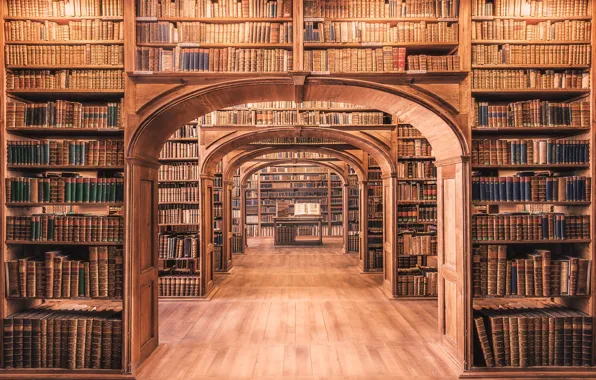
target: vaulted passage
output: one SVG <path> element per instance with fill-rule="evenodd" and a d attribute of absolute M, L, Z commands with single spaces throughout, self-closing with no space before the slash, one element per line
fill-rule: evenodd
<path fill-rule="evenodd" d="M 382 280 L 381 275 L 363 275 L 359 273 L 357 257 L 341 253 L 342 241 L 338 238 L 326 238 L 324 248 L 272 248 L 271 238 L 253 238 L 245 256 L 234 256 L 235 270 L 217 280 L 218 291 L 210 302 L 192 302 L 176 301 L 160 302 L 160 348 L 138 375 L 139 380 L 231 379 L 244 378 L 273 379 L 344 379 L 350 377 L 384 379 L 410 379 L 414 378 L 451 379 L 458 378 L 446 354 L 438 348 L 437 301 L 389 301 L 380 290 Z"/>

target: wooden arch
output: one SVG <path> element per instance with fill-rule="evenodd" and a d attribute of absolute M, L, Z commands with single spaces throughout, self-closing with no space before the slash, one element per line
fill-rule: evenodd
<path fill-rule="evenodd" d="M 181 126 L 200 116 L 216 110 L 241 104 L 270 101 L 331 101 L 362 105 L 396 115 L 402 122 L 414 125 L 430 142 L 439 160 L 447 160 L 467 155 L 469 150 L 464 133 L 457 123 L 458 110 L 440 97 L 418 86 L 408 85 L 392 86 L 359 80 L 328 77 L 306 77 L 303 86 L 296 86 L 293 79 L 287 76 L 277 78 L 236 80 L 208 86 L 182 84 L 177 87 L 168 86 L 168 90 L 158 93 L 143 104 L 138 105 L 133 120 L 135 125 L 128 141 L 127 156 L 151 160 L 156 157 L 164 144 L 172 134 Z"/>
<path fill-rule="evenodd" d="M 258 163 L 254 165 L 249 166 L 241 178 L 241 186 L 245 185 L 251 175 L 260 170 L 269 167 L 281 165 L 291 163 L 306 163 L 314 165 L 319 166 L 325 167 L 335 172 L 341 179 L 343 184 L 347 184 L 348 180 L 347 176 L 343 173 L 343 168 L 331 163 L 322 161 L 318 161 L 315 159 L 311 159 L 299 158 L 297 159 L 272 159 L 271 161 Z"/>
<path fill-rule="evenodd" d="M 349 152 L 343 152 L 330 148 L 311 146 L 313 147 L 304 146 L 300 147 L 293 147 L 291 151 L 302 153 L 317 153 L 324 154 L 331 157 L 339 159 L 347 163 L 354 168 L 359 180 L 363 180 L 365 171 L 363 167 L 363 163 L 362 158 L 357 157 Z M 261 156 L 281 152 L 287 152 L 288 148 L 281 146 L 279 147 L 261 147 L 251 150 L 240 151 L 239 153 L 231 158 L 228 163 L 228 168 L 225 168 L 224 177 L 224 181 L 228 181 L 231 180 L 235 169 L 243 164 Z"/>
<path fill-rule="evenodd" d="M 386 176 L 395 175 L 396 171 L 395 162 L 391 152 L 391 147 L 387 146 L 382 140 L 373 136 L 358 135 L 352 132 L 325 128 L 304 126 L 299 128 L 291 127 L 279 127 L 265 128 L 253 131 L 246 131 L 228 134 L 210 144 L 201 158 L 200 172 L 208 176 L 212 175 L 218 162 L 231 152 L 236 150 L 249 148 L 252 143 L 267 139 L 300 136 L 318 138 L 327 138 L 351 145 L 358 149 L 370 154 L 378 163 Z M 285 146 L 286 151 L 302 147 L 291 146 Z M 332 150 L 332 145 L 328 146 Z"/>

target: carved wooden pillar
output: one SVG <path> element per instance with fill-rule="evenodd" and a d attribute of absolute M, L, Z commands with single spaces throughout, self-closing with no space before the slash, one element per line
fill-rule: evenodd
<path fill-rule="evenodd" d="M 126 232 L 125 279 L 124 290 L 126 307 L 123 318 L 130 335 L 130 339 L 125 339 L 126 345 L 123 350 L 123 354 L 129 358 L 130 371 L 135 371 L 142 363 L 158 347 L 158 267 L 158 172 L 159 164 L 155 161 L 132 158 L 128 158 L 126 164 Z"/>
<path fill-rule="evenodd" d="M 468 160 L 464 157 L 451 160 L 437 161 L 438 211 L 437 225 L 438 231 L 438 264 L 439 278 L 438 282 L 439 306 L 438 316 L 442 345 L 458 364 L 465 364 L 465 353 L 469 345 L 473 344 L 473 328 L 470 313 L 466 313 L 466 308 L 471 308 L 470 272 L 470 231 L 466 221 L 470 221 L 470 199 L 469 186 L 470 168 Z"/>
<path fill-rule="evenodd" d="M 397 173 L 393 173 L 383 177 L 383 247 L 384 255 L 383 270 L 384 288 L 389 297 L 394 297 L 397 293 L 397 282 L 395 281 L 397 277 L 397 194 Z"/>
<path fill-rule="evenodd" d="M 240 189 L 240 213 L 241 211 L 240 220 L 240 230 L 242 234 L 242 251 L 243 255 L 246 252 L 247 244 L 246 217 L 246 196 L 247 184 L 241 184 Z"/>
<path fill-rule="evenodd" d="M 201 261 L 201 296 L 207 296 L 214 288 L 214 266 L 213 255 L 214 251 L 213 204 L 213 193 L 214 177 L 206 174 L 201 174 L 199 182 L 200 198 L 200 202 L 202 209 L 200 215 L 200 235 L 201 247 L 200 251 Z"/>
<path fill-rule="evenodd" d="M 343 235 L 343 253 L 346 254 L 348 253 L 348 234 L 349 216 L 348 218 L 349 212 L 349 183 L 343 183 L 342 202 L 342 207 L 343 211 L 342 215 Z"/>
<path fill-rule="evenodd" d="M 360 204 L 359 211 L 360 216 L 359 231 L 359 248 L 360 268 L 363 273 L 369 270 L 368 249 L 368 181 L 363 180 L 359 182 L 359 200 Z"/>
<path fill-rule="evenodd" d="M 233 267 L 232 258 L 232 241 L 233 237 L 232 228 L 232 201 L 233 181 L 226 180 L 222 185 L 223 194 L 222 195 L 222 246 L 222 272 L 227 272 Z"/>

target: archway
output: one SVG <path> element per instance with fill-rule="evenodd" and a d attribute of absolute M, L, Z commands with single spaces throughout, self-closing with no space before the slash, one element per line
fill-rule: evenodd
<path fill-rule="evenodd" d="M 126 318 L 130 321 L 132 338 L 128 353 L 135 369 L 157 346 L 157 280 L 155 239 L 146 239 L 147 234 L 156 237 L 157 171 L 157 156 L 164 142 L 181 125 L 196 117 L 215 110 L 238 104 L 271 100 L 317 100 L 360 104 L 396 115 L 405 123 L 414 125 L 431 143 L 437 159 L 438 174 L 439 254 L 439 327 L 443 342 L 459 363 L 463 363 L 464 351 L 469 342 L 464 340 L 464 330 L 468 323 L 465 319 L 464 306 L 464 290 L 469 282 L 464 273 L 469 250 L 469 190 L 467 185 L 470 172 L 467 160 L 468 146 L 457 120 L 465 124 L 466 115 L 461 115 L 455 107 L 417 87 L 408 85 L 390 86 L 337 78 L 305 78 L 303 86 L 286 77 L 235 81 L 213 86 L 183 85 L 141 106 L 129 119 L 132 133 L 127 136 L 127 205 L 127 251 L 135 253 L 127 262 L 129 293 Z M 282 128 L 276 131 L 280 136 L 289 133 L 300 133 L 306 136 L 323 136 L 337 139 L 369 150 L 382 166 L 388 189 L 394 189 L 395 175 L 392 165 L 395 152 L 379 149 L 385 143 L 378 133 L 367 131 L 353 131 L 340 133 L 336 130 Z M 224 155 L 224 151 L 209 147 L 202 165 L 201 182 L 201 204 L 208 204 L 213 163 Z M 234 149 L 251 140 L 231 128 L 227 136 L 218 142 L 218 148 Z M 390 198 L 394 200 L 395 193 L 387 189 Z"/>

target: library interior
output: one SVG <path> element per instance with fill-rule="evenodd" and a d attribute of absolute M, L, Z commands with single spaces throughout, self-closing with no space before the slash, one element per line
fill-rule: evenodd
<path fill-rule="evenodd" d="M 0 379 L 184 380 L 189 379 L 551 379 L 596 378 L 595 300 L 591 283 L 595 251 L 591 185 L 596 104 L 591 89 L 596 0 L 1 0 L 0 103 L 0 237 Z"/>

